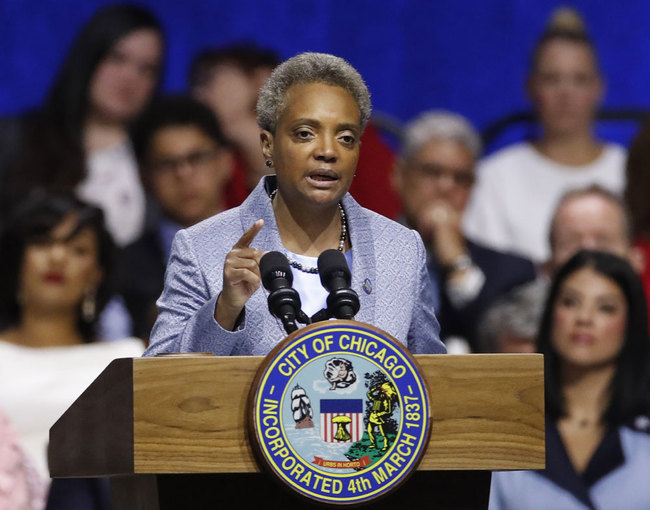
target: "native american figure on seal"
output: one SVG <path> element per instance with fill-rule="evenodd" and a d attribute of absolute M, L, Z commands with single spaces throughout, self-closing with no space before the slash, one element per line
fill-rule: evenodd
<path fill-rule="evenodd" d="M 370 442 L 369 448 L 376 448 L 376 438 L 374 433 L 376 428 L 383 439 L 383 444 L 382 451 L 387 450 L 389 445 L 388 438 L 383 427 L 387 418 L 391 416 L 394 404 L 398 398 L 397 392 L 394 386 L 391 382 L 384 382 L 374 386 L 368 391 L 367 396 L 372 402 L 372 408 L 368 420 L 367 431 Z"/>

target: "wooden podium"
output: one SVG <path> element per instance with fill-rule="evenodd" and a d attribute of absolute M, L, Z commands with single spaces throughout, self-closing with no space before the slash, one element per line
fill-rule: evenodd
<path fill-rule="evenodd" d="M 111 477 L 114 510 L 150 510 L 215 508 L 219 505 L 286 509 L 310 507 L 311 503 L 277 484 L 269 475 L 259 473 L 246 433 L 248 391 L 263 357 L 226 357 L 182 355 L 151 358 L 119 359 L 111 363 L 50 430 L 49 464 L 52 477 Z M 428 508 L 486 508 L 491 470 L 544 469 L 545 460 L 543 359 L 541 355 L 415 355 L 430 390 L 433 425 L 429 446 L 416 472 L 405 484 L 385 498 L 371 503 L 374 509 L 424 505 Z"/>

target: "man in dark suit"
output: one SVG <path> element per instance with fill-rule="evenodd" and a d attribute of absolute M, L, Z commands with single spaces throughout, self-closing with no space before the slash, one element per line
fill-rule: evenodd
<path fill-rule="evenodd" d="M 461 231 L 461 219 L 475 179 L 474 169 L 481 150 L 480 138 L 469 122 L 459 115 L 442 111 L 431 111 L 421 115 L 406 126 L 403 142 L 403 149 L 394 174 L 394 183 L 400 194 L 403 206 L 402 220 L 420 233 L 429 251 L 430 259 L 429 268 L 431 276 L 438 290 L 439 302 L 437 313 L 441 326 L 441 336 L 448 341 L 453 337 L 459 337 L 467 341 L 471 350 L 477 350 L 476 329 L 482 313 L 496 298 L 511 288 L 535 278 L 535 268 L 531 262 L 518 256 L 498 252 L 472 242 L 464 237 Z"/>
<path fill-rule="evenodd" d="M 133 127 L 132 140 L 139 163 L 143 183 L 149 195 L 145 231 L 141 237 L 123 250 L 121 291 L 133 320 L 133 334 L 147 340 L 156 315 L 155 302 L 162 292 L 166 265 L 174 235 L 181 228 L 188 227 L 224 210 L 224 189 L 232 171 L 232 153 L 215 116 L 207 107 L 189 97 L 169 96 L 157 100 Z"/>

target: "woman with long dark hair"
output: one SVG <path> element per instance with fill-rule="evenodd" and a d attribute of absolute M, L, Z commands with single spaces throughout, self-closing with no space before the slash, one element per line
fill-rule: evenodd
<path fill-rule="evenodd" d="M 142 229 L 145 204 L 136 164 L 128 139 L 128 126 L 151 98 L 159 80 L 164 44 L 162 29 L 156 18 L 146 9 L 130 5 L 116 5 L 100 9 L 83 28 L 74 42 L 41 109 L 22 118 L 21 137 L 18 151 L 8 169 L 3 191 L 5 203 L 13 203 L 31 189 L 40 187 L 61 191 L 74 191 L 79 197 L 104 208 L 108 227 L 119 245 L 135 239 Z"/>
<path fill-rule="evenodd" d="M 639 278 L 627 261 L 615 255 L 591 251 L 580 251 L 559 270 L 552 285 L 540 326 L 539 350 L 545 357 L 546 436 L 546 469 L 542 471 L 493 473 L 490 509 L 581 509 L 610 508 L 631 509 L 650 508 L 650 489 L 646 481 L 650 463 L 650 420 L 648 416 L 650 396 L 650 346 L 645 297 Z"/>
<path fill-rule="evenodd" d="M 96 318 L 110 297 L 113 278 L 114 244 L 104 225 L 102 211 L 69 196 L 36 193 L 26 199 L 10 217 L 0 241 L 0 325 L 0 406 L 16 428 L 21 446 L 30 457 L 42 476 L 47 477 L 46 449 L 49 428 L 103 369 L 115 358 L 139 356 L 145 348 L 140 340 L 132 338 L 103 342 L 97 341 Z"/>

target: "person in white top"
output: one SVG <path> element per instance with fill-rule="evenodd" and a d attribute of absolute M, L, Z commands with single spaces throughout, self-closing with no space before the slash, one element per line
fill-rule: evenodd
<path fill-rule="evenodd" d="M 128 139 L 128 127 L 149 101 L 158 83 L 162 63 L 164 43 L 162 29 L 157 19 L 146 9 L 131 5 L 113 5 L 99 10 L 80 31 L 69 52 L 42 108 L 22 119 L 20 144 L 14 163 L 10 166 L 6 194 L 13 200 L 34 188 L 73 191 L 83 200 L 101 207 L 105 212 L 107 226 L 118 245 L 125 245 L 139 237 L 144 225 L 145 197 L 139 178 L 135 157 Z"/>
<path fill-rule="evenodd" d="M 114 358 L 139 356 L 144 350 L 143 342 L 133 338 L 106 342 L 95 342 L 97 316 L 110 297 L 114 245 L 104 226 L 102 210 L 84 204 L 72 197 L 39 193 L 29 198 L 9 220 L 0 241 L 0 263 L 3 284 L 0 288 L 0 361 L 0 407 L 16 428 L 19 443 L 43 477 L 48 477 L 46 450 L 50 428 L 61 415 Z"/>
<path fill-rule="evenodd" d="M 600 142 L 593 134 L 594 117 L 603 95 L 604 85 L 598 68 L 595 50 L 580 19 L 574 11 L 564 9 L 557 12 L 536 46 L 527 88 L 541 125 L 540 137 L 532 142 L 524 142 L 506 148 L 485 159 L 478 168 L 476 185 L 464 218 L 464 231 L 468 237 L 499 250 L 517 253 L 540 263 L 548 259 L 548 231 L 552 214 L 560 197 L 568 190 L 597 184 L 615 193 L 621 192 L 624 187 L 625 150 L 621 146 Z"/>

